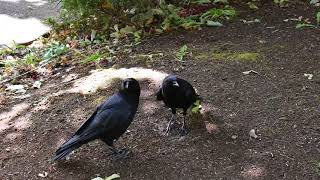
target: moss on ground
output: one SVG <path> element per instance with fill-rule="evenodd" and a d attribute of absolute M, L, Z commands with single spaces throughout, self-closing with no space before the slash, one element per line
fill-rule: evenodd
<path fill-rule="evenodd" d="M 236 61 L 257 61 L 261 59 L 262 57 L 263 56 L 259 53 L 255 52 L 214 52 L 210 51 L 208 52 L 202 52 L 196 55 L 195 58 L 199 60 L 206 60 L 204 61 L 213 60 L 219 60 Z"/>

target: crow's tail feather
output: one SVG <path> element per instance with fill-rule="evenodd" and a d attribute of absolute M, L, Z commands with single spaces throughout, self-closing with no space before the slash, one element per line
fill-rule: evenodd
<path fill-rule="evenodd" d="M 69 154 L 74 150 L 78 148 L 84 144 L 84 140 L 79 138 L 80 137 L 76 136 L 70 139 L 65 143 L 56 151 L 55 155 L 52 159 L 52 161 L 59 160 L 63 158 Z"/>

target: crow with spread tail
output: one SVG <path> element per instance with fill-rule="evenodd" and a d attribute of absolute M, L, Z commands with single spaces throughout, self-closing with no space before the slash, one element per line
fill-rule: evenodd
<path fill-rule="evenodd" d="M 127 155 L 128 151 L 126 149 L 118 150 L 114 147 L 113 142 L 121 136 L 127 129 L 131 123 L 136 113 L 138 107 L 140 94 L 140 86 L 138 81 L 132 78 L 128 78 L 123 81 L 120 90 L 115 94 L 110 97 L 96 108 L 96 109 L 88 120 L 84 122 L 81 126 L 70 139 L 63 144 L 55 153 L 55 155 L 52 160 L 55 161 L 63 158 L 76 149 L 89 142 L 94 140 L 99 139 L 106 143 L 110 148 L 114 154 L 120 157 L 124 157 L 121 155 Z"/>
<path fill-rule="evenodd" d="M 169 122 L 166 131 L 167 134 L 171 129 L 171 127 L 176 111 L 177 108 L 182 108 L 183 110 L 183 123 L 181 129 L 181 135 L 185 135 L 187 133 L 186 122 L 186 116 L 188 108 L 190 108 L 196 101 L 196 100 L 200 99 L 199 95 L 197 95 L 195 90 L 191 84 L 185 80 L 180 78 L 175 75 L 169 75 L 164 79 L 160 88 L 156 95 L 158 101 L 163 101 L 166 106 L 170 108 L 172 112 L 172 116 Z"/>

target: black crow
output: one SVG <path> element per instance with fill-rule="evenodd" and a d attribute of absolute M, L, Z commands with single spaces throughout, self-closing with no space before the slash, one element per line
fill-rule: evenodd
<path fill-rule="evenodd" d="M 138 81 L 132 78 L 128 78 L 123 81 L 121 88 L 118 93 L 114 94 L 96 108 L 94 112 L 88 120 L 84 122 L 71 138 L 67 141 L 55 152 L 55 156 L 53 157 L 53 161 L 61 159 L 76 149 L 87 143 L 96 139 L 99 139 L 106 143 L 111 149 L 114 154 L 118 155 L 122 155 L 128 152 L 125 149 L 121 150 L 117 150 L 113 145 L 114 140 L 118 139 L 126 130 L 132 121 L 134 117 L 138 107 L 140 94 L 140 87 Z"/>
<path fill-rule="evenodd" d="M 181 134 L 184 135 L 187 133 L 186 124 L 186 116 L 188 108 L 193 105 L 196 101 L 196 100 L 200 99 L 199 95 L 196 94 L 195 90 L 191 84 L 185 80 L 180 78 L 175 75 L 168 75 L 163 81 L 160 89 L 157 93 L 157 100 L 160 101 L 164 101 L 165 105 L 170 108 L 172 112 L 172 116 L 167 127 L 166 133 L 167 132 L 168 133 L 169 132 L 171 128 L 171 124 L 176 113 L 176 108 L 182 108 L 183 110 L 183 123 L 181 129 Z"/>

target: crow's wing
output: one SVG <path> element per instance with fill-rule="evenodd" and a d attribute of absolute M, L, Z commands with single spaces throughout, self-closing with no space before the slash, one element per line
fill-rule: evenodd
<path fill-rule="evenodd" d="M 99 114 L 104 110 L 113 109 L 115 107 L 120 106 L 120 104 L 123 104 L 123 101 L 121 97 L 117 94 L 110 96 L 107 100 L 100 104 L 93 113 L 88 120 L 85 121 L 75 133 L 75 135 L 79 135 L 85 130 L 90 127 L 93 122 L 98 114 Z"/>
<path fill-rule="evenodd" d="M 81 137 L 84 136 L 92 136 L 92 138 L 102 135 L 115 128 L 120 127 L 128 121 L 131 113 L 129 107 L 129 106 L 124 100 L 120 100 L 118 99 L 117 103 L 103 103 L 88 120 L 88 121 L 83 124 L 75 134 Z"/>
<path fill-rule="evenodd" d="M 75 133 L 75 135 L 79 135 L 80 134 L 88 127 L 89 127 L 90 124 L 94 119 L 96 115 L 99 110 L 99 107 L 98 107 L 87 121 L 85 121 Z"/>
<path fill-rule="evenodd" d="M 180 88 L 183 92 L 186 97 L 192 97 L 193 99 L 193 96 L 196 96 L 195 91 L 192 85 L 188 82 L 182 79 L 178 79 L 178 82 L 180 86 Z"/>

